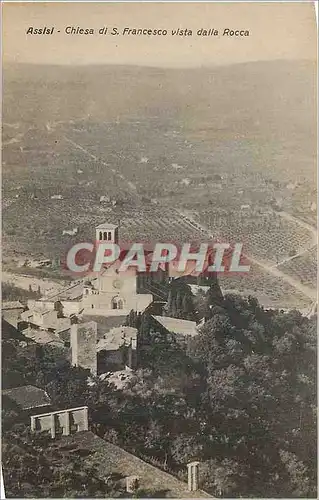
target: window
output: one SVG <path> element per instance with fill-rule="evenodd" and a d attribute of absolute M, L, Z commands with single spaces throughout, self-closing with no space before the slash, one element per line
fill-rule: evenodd
<path fill-rule="evenodd" d="M 102 238 L 102 233 L 100 230 L 99 235 L 99 239 L 101 242 Z"/>
<path fill-rule="evenodd" d="M 54 415 L 55 425 L 55 434 L 58 435 L 62 435 L 63 433 L 64 426 L 62 421 L 61 420 L 61 415 L 57 414 L 59 415 Z M 63 417 L 62 418 L 63 420 Z"/>
<path fill-rule="evenodd" d="M 79 428 L 79 424 L 74 422 L 74 416 L 70 411 L 69 416 L 69 426 L 70 434 L 74 434 L 74 433 L 78 432 Z"/>
<path fill-rule="evenodd" d="M 70 427 L 70 433 L 72 434 L 78 432 L 79 428 L 79 425 L 77 424 L 71 424 Z"/>
<path fill-rule="evenodd" d="M 40 418 L 35 418 L 35 430 L 38 431 L 42 431 L 41 421 Z"/>
<path fill-rule="evenodd" d="M 124 302 L 122 298 L 118 297 L 114 297 L 111 302 L 111 308 L 114 309 L 123 309 L 124 305 Z"/>

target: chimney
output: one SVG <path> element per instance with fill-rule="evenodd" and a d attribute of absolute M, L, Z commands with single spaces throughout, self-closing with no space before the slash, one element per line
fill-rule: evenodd
<path fill-rule="evenodd" d="M 131 346 L 133 350 L 136 350 L 137 348 L 137 337 L 131 337 L 130 340 Z"/>
<path fill-rule="evenodd" d="M 139 487 L 139 477 L 137 476 L 127 476 L 126 479 L 126 492 L 129 493 L 134 493 Z"/>
<path fill-rule="evenodd" d="M 196 491 L 198 490 L 199 478 L 199 463 L 201 462 L 195 461 L 187 464 L 188 470 L 188 491 Z"/>

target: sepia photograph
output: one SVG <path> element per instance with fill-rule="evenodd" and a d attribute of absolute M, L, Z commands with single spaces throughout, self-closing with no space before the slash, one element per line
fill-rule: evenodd
<path fill-rule="evenodd" d="M 2 20 L 2 211 L 1 336 L 2 358 L 1 498 L 317 498 L 317 26 L 315 2 L 82 2 L 2 2 Z"/>

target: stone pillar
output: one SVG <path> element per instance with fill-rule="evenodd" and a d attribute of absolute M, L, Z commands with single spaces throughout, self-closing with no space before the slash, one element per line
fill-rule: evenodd
<path fill-rule="evenodd" d="M 137 476 L 127 476 L 126 479 L 126 492 L 131 493 L 133 493 L 138 489 L 139 485 L 139 477 Z"/>
<path fill-rule="evenodd" d="M 69 411 L 66 411 L 64 417 L 64 425 L 63 434 L 66 435 L 70 435 L 70 415 Z"/>
<path fill-rule="evenodd" d="M 136 350 L 137 348 L 137 338 L 135 337 L 131 337 L 131 346 L 133 350 Z"/>
<path fill-rule="evenodd" d="M 188 470 L 188 491 L 196 491 L 198 490 L 199 478 L 199 462 L 195 461 L 187 464 Z"/>
<path fill-rule="evenodd" d="M 31 432 L 34 432 L 36 429 L 36 423 L 35 416 L 31 416 Z"/>
<path fill-rule="evenodd" d="M 51 429 L 50 427 L 51 434 L 51 438 L 54 439 L 56 435 L 55 422 L 55 415 L 53 412 L 50 417 L 51 419 Z"/>
<path fill-rule="evenodd" d="M 86 431 L 88 430 L 88 407 L 84 407 L 83 410 L 83 426 L 84 426 L 83 430 Z"/>
<path fill-rule="evenodd" d="M 71 354 L 71 364 L 74 366 L 78 366 L 78 325 L 76 324 L 71 324 L 70 338 Z"/>

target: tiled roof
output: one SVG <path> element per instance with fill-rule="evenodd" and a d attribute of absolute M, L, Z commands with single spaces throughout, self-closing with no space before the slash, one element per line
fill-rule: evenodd
<path fill-rule="evenodd" d="M 170 332 L 177 334 L 188 336 L 194 336 L 199 334 L 196 328 L 196 322 L 169 317 L 161 316 L 152 316 L 157 322 L 161 324 L 164 328 Z"/>
<path fill-rule="evenodd" d="M 17 309 L 24 309 L 24 305 L 19 301 L 4 301 L 6 302 L 2 302 L 2 310 Z"/>
<path fill-rule="evenodd" d="M 103 223 L 101 224 L 97 226 L 96 225 L 96 229 L 114 229 L 118 228 L 118 226 L 111 223 Z"/>
<path fill-rule="evenodd" d="M 105 479 L 112 473 L 117 473 L 123 476 L 137 476 L 140 478 L 139 483 L 140 488 L 154 492 L 165 492 L 166 496 L 173 498 L 194 498 L 211 497 L 206 493 L 200 490 L 193 492 L 188 491 L 187 484 L 173 476 L 142 460 L 136 456 L 113 444 L 97 436 L 89 431 L 73 434 L 75 435 L 63 438 L 66 443 L 73 444 L 93 451 L 86 460 L 91 464 L 96 466 L 101 479 Z"/>
<path fill-rule="evenodd" d="M 15 402 L 20 408 L 24 410 L 46 406 L 50 405 L 51 401 L 49 397 L 45 391 L 37 387 L 30 385 L 3 390 L 2 394 Z"/>
<path fill-rule="evenodd" d="M 98 339 L 103 337 L 105 333 L 112 329 L 112 328 L 120 326 L 124 324 L 126 319 L 126 315 L 120 316 L 105 316 L 93 315 L 95 316 L 89 315 L 83 315 L 82 319 L 84 322 L 91 321 L 93 318 L 97 324 L 97 337 Z"/>
<path fill-rule="evenodd" d="M 48 329 L 53 329 L 56 331 L 63 331 L 69 328 L 71 324 L 70 318 L 60 318 L 57 316 L 57 312 L 52 309 L 42 309 L 38 308 L 23 312 L 21 316 L 23 320 L 29 323 Z M 39 315 L 43 320 L 38 320 L 40 319 L 36 316 Z"/>
<path fill-rule="evenodd" d="M 2 317 L 1 324 L 1 336 L 2 340 L 14 339 L 25 340 L 26 340 L 23 334 L 19 332 L 14 324 L 7 320 Z"/>
<path fill-rule="evenodd" d="M 29 328 L 23 330 L 23 334 L 28 338 L 39 344 L 52 344 L 59 345 L 63 346 L 64 344 L 60 337 L 56 334 L 49 332 L 45 330 Z"/>
<path fill-rule="evenodd" d="M 201 292 L 206 293 L 209 289 L 210 287 L 206 285 L 201 285 L 191 284 L 187 286 L 189 286 L 193 294 L 195 295 L 199 292 Z"/>

